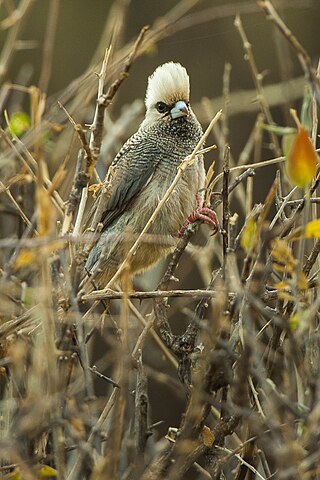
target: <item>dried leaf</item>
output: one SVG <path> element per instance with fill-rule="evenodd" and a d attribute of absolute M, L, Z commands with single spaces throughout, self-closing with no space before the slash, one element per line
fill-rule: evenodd
<path fill-rule="evenodd" d="M 288 245 L 286 240 L 282 239 L 275 239 L 272 243 L 272 250 L 271 254 L 273 258 L 277 263 L 273 263 L 273 267 L 276 271 L 292 273 L 295 269 L 298 263 L 298 262 L 294 257 L 291 249 Z"/>
<path fill-rule="evenodd" d="M 205 188 L 209 188 L 208 187 L 214 175 L 214 169 L 215 161 L 213 160 L 209 167 L 208 171 L 207 172 L 205 184 Z"/>
<path fill-rule="evenodd" d="M 39 125 L 42 119 L 43 114 L 45 110 L 46 98 L 46 94 L 42 92 L 41 92 L 39 88 L 35 86 L 31 86 L 30 88 L 29 86 L 29 91 L 31 103 L 31 113 L 32 125 L 35 126 Z"/>
<path fill-rule="evenodd" d="M 275 289 L 280 290 L 288 289 L 290 288 L 287 282 L 282 281 L 280 282 L 279 282 L 274 285 Z"/>
<path fill-rule="evenodd" d="M 282 300 L 290 302 L 294 302 L 295 300 L 294 296 L 291 294 L 285 291 L 280 291 L 278 294 L 278 298 Z"/>
<path fill-rule="evenodd" d="M 297 286 L 299 290 L 304 291 L 308 289 L 308 280 L 306 276 L 303 272 L 299 272 L 298 275 Z"/>
<path fill-rule="evenodd" d="M 292 296 L 291 292 L 294 284 L 296 283 L 296 287 L 301 291 L 304 291 L 308 289 L 308 280 L 306 276 L 303 272 L 298 272 L 297 276 L 296 273 L 291 281 L 283 281 L 279 282 L 274 285 L 275 289 L 279 291 L 279 296 L 284 299 L 287 300 L 291 300 Z M 275 264 L 274 266 L 275 270 L 279 271 L 279 269 L 275 268 Z M 284 267 L 282 271 L 286 270 Z"/>
<path fill-rule="evenodd" d="M 85 428 L 83 422 L 80 418 L 74 417 L 73 416 L 70 420 L 70 422 L 73 427 L 81 437 L 82 438 L 84 438 L 85 434 Z"/>
<path fill-rule="evenodd" d="M 215 437 L 209 427 L 205 426 L 204 425 L 202 432 L 202 437 L 203 443 L 206 447 L 211 448 L 215 440 Z"/>
<path fill-rule="evenodd" d="M 88 187 L 88 191 L 93 192 L 93 198 L 96 198 L 99 191 L 103 189 L 104 185 L 103 183 L 98 183 L 100 184 L 93 184 Z"/>
<path fill-rule="evenodd" d="M 56 212 L 52 203 L 52 200 L 49 193 L 41 187 L 37 189 L 36 197 L 37 207 L 37 215 L 38 231 L 40 236 L 46 236 L 55 233 L 56 217 Z"/>

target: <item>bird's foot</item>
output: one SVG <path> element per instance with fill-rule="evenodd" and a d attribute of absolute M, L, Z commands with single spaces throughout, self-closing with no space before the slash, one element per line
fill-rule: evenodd
<path fill-rule="evenodd" d="M 198 195 L 197 196 L 197 202 L 198 206 L 191 215 L 189 215 L 187 219 L 179 230 L 178 235 L 180 237 L 182 237 L 188 225 L 198 220 L 201 220 L 201 222 L 210 225 L 213 229 L 215 234 L 219 229 L 220 227 L 218 218 L 214 210 L 213 210 L 208 207 L 204 206 Z"/>

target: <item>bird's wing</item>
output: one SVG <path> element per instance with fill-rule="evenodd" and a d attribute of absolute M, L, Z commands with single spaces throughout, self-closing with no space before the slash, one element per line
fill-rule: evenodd
<path fill-rule="evenodd" d="M 103 230 L 109 226 L 124 210 L 127 205 L 141 190 L 150 180 L 161 157 L 161 152 L 158 146 L 157 139 L 145 134 L 143 131 L 138 131 L 123 146 L 115 158 L 111 166 L 111 195 L 108 200 L 104 211 L 101 220 L 103 224 Z"/>

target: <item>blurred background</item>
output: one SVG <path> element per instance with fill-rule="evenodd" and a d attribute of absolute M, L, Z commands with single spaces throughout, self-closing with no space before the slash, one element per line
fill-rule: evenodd
<path fill-rule="evenodd" d="M 97 85 L 94 74 L 103 58 L 105 48 L 112 42 L 114 58 L 126 43 L 136 38 L 143 25 L 158 27 L 163 22 L 162 39 L 153 43 L 141 57 L 137 59 L 130 73 L 130 78 L 121 88 L 108 112 L 114 121 L 117 117 L 122 106 L 144 97 L 147 78 L 159 64 L 172 60 L 180 62 L 187 68 L 191 79 L 191 98 L 194 108 L 205 126 L 207 120 L 198 103 L 204 96 L 214 100 L 222 95 L 224 66 L 227 62 L 231 64 L 230 90 L 234 93 L 240 90 L 254 90 L 254 84 L 248 63 L 244 59 L 243 45 L 234 23 L 237 14 L 241 15 L 244 29 L 251 44 L 258 69 L 263 75 L 265 86 L 291 79 L 295 79 L 303 75 L 296 55 L 267 19 L 254 0 L 209 0 L 182 2 L 170 0 L 157 1 L 143 0 L 60 0 L 23 1 L 28 11 L 19 30 L 16 47 L 4 72 L 0 72 L 1 83 L 10 82 L 29 85 L 44 85 L 42 74 L 43 65 L 48 61 L 52 62 L 50 75 L 45 86 L 49 99 L 48 106 L 64 98 L 63 93 L 74 81 L 85 73 L 89 76 L 90 91 L 87 96 L 92 108 Z M 273 2 L 284 20 L 308 52 L 316 67 L 320 50 L 318 33 L 320 14 L 320 2 L 316 0 L 278 0 Z M 231 97 L 230 114 L 230 143 L 236 157 L 244 146 L 259 108 L 253 92 L 251 98 Z M 288 122 L 288 106 L 299 106 L 298 94 L 294 84 L 290 93 L 290 84 L 286 87 L 281 101 L 282 105 L 272 109 L 275 121 L 283 124 Z M 15 109 L 22 96 L 17 99 L 17 92 L 11 91 L 5 102 L 1 102 L 1 108 Z M 74 113 L 75 121 L 91 121 L 93 112 L 88 109 L 84 115 L 82 106 Z M 6 7 L 20 4 L 12 0 L 3 0 L 0 4 L 0 21 L 7 17 Z M 53 54 L 48 59 L 46 40 L 50 28 L 54 29 L 52 40 Z M 7 40 L 8 29 L 3 24 L 0 30 L 0 46 Z M 130 130 L 135 131 L 138 122 L 130 125 Z M 300 101 L 303 92 L 299 83 Z M 242 111 L 252 108 L 250 114 Z M 168 23 L 173 16 L 177 21 Z M 124 138 L 132 132 L 124 132 Z M 222 106 L 216 102 L 215 108 Z M 5 121 L 1 115 L 2 126 Z M 4 60 L 5 51 L 0 62 Z M 283 105 L 287 97 L 288 103 Z"/>
<path fill-rule="evenodd" d="M 92 122 L 98 83 L 95 72 L 99 71 L 106 47 L 112 45 L 110 67 L 107 73 L 107 86 L 117 77 L 131 43 L 144 25 L 150 25 L 151 40 L 132 66 L 129 77 L 120 88 L 106 115 L 104 140 L 98 170 L 102 178 L 108 165 L 123 143 L 138 127 L 144 115 L 143 101 L 148 77 L 158 65 L 171 60 L 182 63 L 187 69 L 191 80 L 191 103 L 204 129 L 217 110 L 223 106 L 228 113 L 223 130 L 216 130 L 207 143 L 217 143 L 219 149 L 206 156 L 207 167 L 215 159 L 215 173 L 221 173 L 224 143 L 230 144 L 234 165 L 243 160 L 248 163 L 277 156 L 266 134 L 258 138 L 259 149 L 247 148 L 260 111 L 254 80 L 244 51 L 243 42 L 234 23 L 236 16 L 240 15 L 245 32 L 251 45 L 258 71 L 262 74 L 265 93 L 274 122 L 279 125 L 294 125 L 288 111 L 292 106 L 300 111 L 305 93 L 303 74 L 295 52 L 267 19 L 254 0 L 204 0 L 200 1 L 150 0 L 21 0 L 0 0 L 0 125 L 6 129 L 5 110 L 10 119 L 15 112 L 22 111 L 30 115 L 30 92 L 18 87 L 38 86 L 47 96 L 42 124 L 43 130 L 51 132 L 44 148 L 50 178 L 68 156 L 66 176 L 59 190 L 63 200 L 67 199 L 74 172 L 79 145 L 72 127 L 56 102 L 61 101 L 76 122 L 86 125 Z M 158 428 L 159 433 L 165 434 L 169 425 L 177 426 L 177 411 L 182 410 L 185 399 L 184 391 L 176 387 L 177 377 L 150 342 L 150 348 L 145 351 L 145 358 L 150 368 L 150 390 L 153 422 L 164 421 Z M 307 51 L 316 69 L 320 51 L 319 32 L 320 0 L 274 0 L 273 3 L 285 22 Z M 209 239 L 210 232 L 204 227 L 188 252 L 190 261 L 186 261 L 178 268 L 177 275 L 182 281 L 179 288 L 202 288 L 208 284 L 213 266 L 218 266 L 221 255 L 220 239 Z M 264 200 L 274 178 L 275 166 L 257 172 L 254 184 L 252 201 L 248 208 L 241 196 L 234 196 L 232 211 L 244 216 L 254 203 Z M 176 321 L 175 330 L 180 330 L 194 310 L 194 305 L 187 299 L 171 302 L 170 316 Z M 161 265 L 136 281 L 137 289 L 154 289 L 165 266 Z M 0 222 L 3 237 L 16 237 L 16 223 L 6 210 Z M 9 178 L 15 168 L 3 153 L 2 175 Z M 157 379 L 155 368 L 159 373 L 159 367 L 172 375 L 172 382 Z M 9 16 L 17 5 L 24 14 L 22 23 Z M 27 129 L 23 138 L 26 145 L 33 145 L 34 141 L 32 130 Z M 151 310 L 151 303 L 135 303 L 144 314 Z M 104 352 L 111 341 L 101 339 L 97 351 Z M 30 205 L 24 205 L 31 216 L 33 208 L 32 186 L 30 190 Z M 105 383 L 98 381 L 97 392 L 105 395 Z M 109 373 L 104 359 L 101 369 Z M 178 409 L 166 407 L 174 402 Z M 9 202 L 1 194 L 1 202 Z"/>

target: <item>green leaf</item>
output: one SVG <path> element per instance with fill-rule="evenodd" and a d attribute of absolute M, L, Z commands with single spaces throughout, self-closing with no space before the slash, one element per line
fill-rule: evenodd
<path fill-rule="evenodd" d="M 310 133 L 312 129 L 313 120 L 312 119 L 312 94 L 310 86 L 306 85 L 304 91 L 303 101 L 302 105 L 300 119 L 301 117 L 301 122 Z"/>
<path fill-rule="evenodd" d="M 29 115 L 24 112 L 14 112 L 10 118 L 9 130 L 11 134 L 16 135 L 14 136 L 20 137 L 29 129 L 31 125 L 31 121 Z"/>
<path fill-rule="evenodd" d="M 296 128 L 289 127 L 285 127 L 274 125 L 265 124 L 261 123 L 260 126 L 262 129 L 275 134 L 275 135 L 282 136 L 290 135 L 298 133 Z"/>
<path fill-rule="evenodd" d="M 282 141 L 282 150 L 285 157 L 288 157 L 294 143 L 297 134 L 297 130 L 295 133 L 284 135 Z"/>

